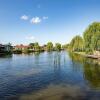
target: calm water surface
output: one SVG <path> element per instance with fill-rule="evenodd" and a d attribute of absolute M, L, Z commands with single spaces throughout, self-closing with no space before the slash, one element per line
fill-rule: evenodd
<path fill-rule="evenodd" d="M 91 59 L 87 59 L 75 54 L 68 53 L 68 52 L 63 51 L 61 52 L 53 52 L 49 53 L 45 52 L 40 54 L 38 53 L 27 55 L 14 55 L 11 57 L 0 58 L 0 100 L 100 100 L 100 67 L 99 65 L 100 61 L 93 60 Z"/>

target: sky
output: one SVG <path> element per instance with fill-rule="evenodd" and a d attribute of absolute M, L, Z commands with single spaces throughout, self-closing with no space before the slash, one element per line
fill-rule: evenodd
<path fill-rule="evenodd" d="M 88 26 L 90 24 L 94 22 L 100 22 L 100 0 L 0 0 L 0 43 L 4 43 L 3 44 L 11 42 L 13 45 L 20 44 L 28 44 L 32 42 L 39 42 L 40 45 L 46 44 L 49 41 L 53 41 L 51 42 L 56 43 L 58 42 L 64 44 L 69 43 L 74 36 L 77 35 L 81 35 L 81 37 L 83 33 Z"/>

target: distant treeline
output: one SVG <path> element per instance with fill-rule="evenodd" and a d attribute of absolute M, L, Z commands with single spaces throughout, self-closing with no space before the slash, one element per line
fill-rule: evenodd
<path fill-rule="evenodd" d="M 48 42 L 46 45 L 40 46 L 38 42 L 34 43 L 30 43 L 29 46 L 31 49 L 34 49 L 34 51 L 54 51 L 54 50 L 59 51 L 63 48 L 62 47 L 60 43 L 56 43 L 55 46 L 54 46 L 52 42 Z"/>
<path fill-rule="evenodd" d="M 56 43 L 55 46 L 54 46 L 52 42 L 48 42 L 46 45 L 40 46 L 38 42 L 34 42 L 36 43 L 31 43 L 27 46 L 22 45 L 18 45 L 13 47 L 13 53 L 18 53 L 16 54 L 25 53 L 38 52 L 49 51 L 47 52 L 56 51 L 61 51 L 63 49 L 61 44 L 60 43 Z"/>

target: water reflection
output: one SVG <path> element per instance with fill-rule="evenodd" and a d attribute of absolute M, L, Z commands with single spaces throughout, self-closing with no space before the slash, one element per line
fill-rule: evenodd
<path fill-rule="evenodd" d="M 58 52 L 56 52 L 54 56 L 54 68 L 60 68 L 61 58 L 61 54 Z"/>
<path fill-rule="evenodd" d="M 34 52 L 35 57 L 36 56 L 39 56 L 40 54 L 40 52 Z"/>
<path fill-rule="evenodd" d="M 62 78 L 61 71 L 61 53 L 59 52 L 55 52 L 53 60 L 55 60 L 52 62 L 54 62 L 53 66 L 54 64 L 54 77 L 56 81 L 55 82 L 55 83 L 59 83 L 60 82 Z"/>
<path fill-rule="evenodd" d="M 75 62 L 79 62 L 83 64 L 85 62 L 85 58 L 77 54 L 75 54 L 70 52 L 68 53 L 70 57 L 72 59 L 73 65 Z"/>
<path fill-rule="evenodd" d="M 93 65 L 86 63 L 84 65 L 84 78 L 88 81 L 90 86 L 93 88 L 95 88 L 100 89 L 100 66 L 96 65 L 93 66 Z"/>
<path fill-rule="evenodd" d="M 13 55 L 12 54 L 10 55 L 0 55 L 0 58 L 12 58 Z"/>
<path fill-rule="evenodd" d="M 95 95 L 97 98 L 96 100 L 100 100 L 98 99 L 100 96 L 100 92 L 97 92 L 100 90 L 100 76 L 99 78 L 100 72 L 100 67 L 97 62 L 96 60 L 88 59 L 78 55 L 69 53 L 69 56 L 68 53 L 63 51 L 64 52 L 49 52 L 39 53 L 27 55 L 13 55 L 13 57 L 11 58 L 1 58 L 0 61 L 0 100 L 79 100 L 83 99 L 87 100 L 91 100 L 92 96 L 94 99 L 92 100 L 95 100 Z M 90 96 L 90 99 L 86 99 L 89 98 Z"/>
<path fill-rule="evenodd" d="M 71 57 L 73 64 L 74 66 L 76 62 L 81 63 L 83 64 L 83 68 L 84 80 L 88 81 L 87 82 L 87 86 L 88 85 L 93 88 L 98 89 L 100 89 L 100 76 L 99 78 L 100 74 L 100 68 L 99 61 L 87 58 L 81 56 L 77 54 L 69 53 L 70 58 Z"/>

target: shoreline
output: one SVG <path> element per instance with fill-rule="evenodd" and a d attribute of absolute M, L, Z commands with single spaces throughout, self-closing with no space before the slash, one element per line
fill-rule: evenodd
<path fill-rule="evenodd" d="M 100 59 L 100 56 L 91 54 L 92 55 L 88 54 L 84 53 L 86 52 L 75 52 L 73 53 L 81 55 L 87 58 L 98 59 Z"/>

